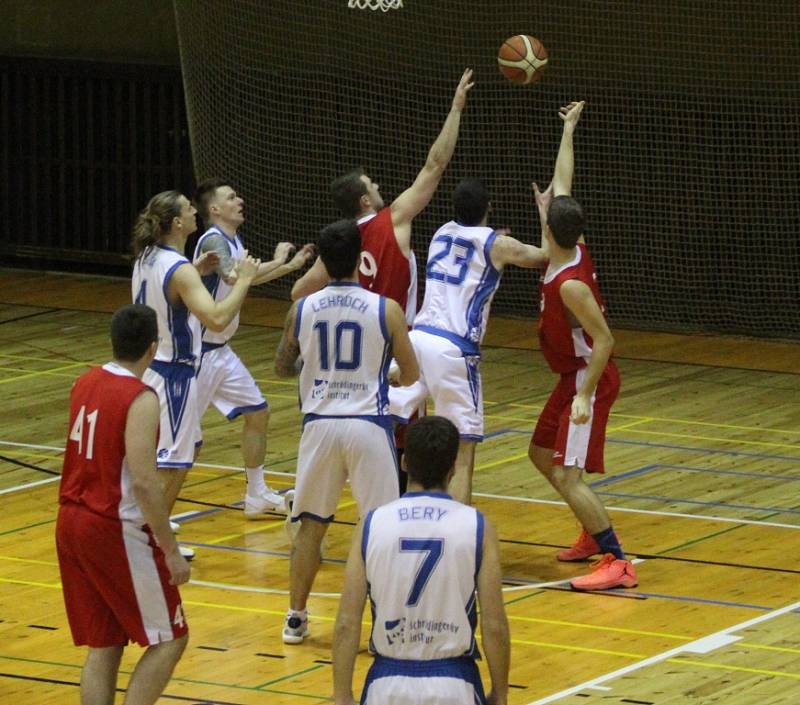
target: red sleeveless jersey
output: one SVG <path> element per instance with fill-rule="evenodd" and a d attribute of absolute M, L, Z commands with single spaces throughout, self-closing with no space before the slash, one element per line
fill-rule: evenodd
<path fill-rule="evenodd" d="M 392 299 L 398 303 L 406 314 L 412 318 L 416 310 L 416 271 L 413 272 L 413 288 L 412 284 L 412 267 L 415 261 L 403 254 L 397 242 L 391 218 L 391 207 L 385 207 L 376 214 L 359 220 L 362 242 L 362 249 L 359 270 L 359 282 L 364 288 Z"/>
<path fill-rule="evenodd" d="M 597 277 L 593 263 L 585 244 L 577 245 L 575 257 L 568 263 L 553 271 L 548 269 L 540 283 L 540 309 L 538 325 L 539 340 L 542 352 L 552 371 L 561 374 L 573 372 L 586 366 L 592 351 L 592 339 L 581 327 L 573 328 L 566 308 L 560 296 L 560 286 L 568 280 L 578 280 L 584 282 L 591 290 L 596 302 L 605 316 L 605 309 L 597 282 Z"/>
<path fill-rule="evenodd" d="M 71 392 L 68 438 L 64 458 L 59 497 L 60 504 L 73 503 L 100 515 L 113 519 L 144 520 L 133 496 L 125 459 L 125 429 L 129 407 L 137 396 L 149 387 L 127 370 L 112 362 L 102 367 L 94 368 L 76 380 Z"/>

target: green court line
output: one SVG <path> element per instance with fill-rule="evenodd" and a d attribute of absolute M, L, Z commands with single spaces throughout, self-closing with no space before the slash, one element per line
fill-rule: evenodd
<path fill-rule="evenodd" d="M 230 472 L 202 480 L 186 483 L 182 487 L 182 489 L 193 487 L 212 482 L 214 482 L 231 477 L 235 477 L 241 475 L 241 471 L 234 471 Z M 188 472 L 191 473 L 191 468 Z"/>
<path fill-rule="evenodd" d="M 705 541 L 718 536 L 726 534 L 737 529 L 741 529 L 743 525 L 737 525 L 735 526 L 726 528 L 708 535 L 698 538 L 670 548 L 660 551 L 655 555 L 660 555 L 679 550 Z"/>
<path fill-rule="evenodd" d="M 195 684 L 246 690 L 250 691 L 267 692 L 327 702 L 331 701 L 328 696 L 316 695 L 265 688 L 270 683 L 275 683 L 318 668 L 323 668 L 323 663 L 307 669 L 298 673 L 283 677 L 258 686 L 245 686 L 233 684 L 176 677 L 171 678 L 171 682 Z M 12 656 L 0 654 L 0 658 L 8 660 L 43 665 L 58 666 L 73 669 L 83 669 L 82 665 Z M 133 674 L 132 670 L 119 669 L 121 674 L 128 675 Z"/>
<path fill-rule="evenodd" d="M 264 688 L 265 690 L 267 686 L 300 676 L 310 672 L 318 670 L 328 664 L 315 664 L 315 665 L 297 672 L 274 679 L 254 687 L 258 690 Z"/>
<path fill-rule="evenodd" d="M 505 607 L 506 606 L 529 599 L 531 597 L 537 596 L 545 593 L 547 591 L 542 590 L 530 593 L 521 597 L 510 600 L 504 603 Z"/>
<path fill-rule="evenodd" d="M 43 525 L 55 523 L 57 519 L 51 519 L 47 520 L 8 530 L 0 532 L 0 536 L 17 533 L 25 530 L 30 528 L 34 528 Z"/>

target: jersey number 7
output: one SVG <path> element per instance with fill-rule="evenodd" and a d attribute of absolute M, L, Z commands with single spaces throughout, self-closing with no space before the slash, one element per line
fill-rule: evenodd
<path fill-rule="evenodd" d="M 421 552 L 426 554 L 417 572 L 406 602 L 406 606 L 413 606 L 417 604 L 424 589 L 433 571 L 441 558 L 444 546 L 444 538 L 426 538 L 422 539 L 400 538 L 400 552 Z"/>

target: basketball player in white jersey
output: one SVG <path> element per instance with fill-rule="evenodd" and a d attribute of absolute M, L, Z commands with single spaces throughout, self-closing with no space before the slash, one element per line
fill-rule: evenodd
<path fill-rule="evenodd" d="M 213 256 L 206 255 L 199 262 L 199 270 L 182 254 L 188 236 L 196 230 L 196 210 L 185 196 L 175 191 L 166 191 L 153 196 L 134 223 L 132 243 L 135 259 L 132 281 L 133 303 L 145 304 L 157 311 L 159 342 L 155 358 L 142 379 L 159 394 L 161 417 L 157 464 L 162 473 L 166 505 L 171 511 L 188 470 L 192 467 L 197 449 L 202 442 L 196 395 L 196 370 L 201 354 L 202 326 L 220 332 L 236 317 L 261 262 L 246 255 L 238 264 L 236 282 L 225 301 L 215 302 L 203 285 L 201 278 L 217 262 Z"/>
<path fill-rule="evenodd" d="M 269 413 L 268 405 L 253 377 L 228 343 L 239 327 L 238 313 L 222 332 L 204 329 L 202 343 L 202 360 L 197 378 L 198 411 L 201 418 L 211 403 L 230 421 L 242 416 L 243 422 L 241 448 L 247 480 L 247 489 L 244 500 L 244 516 L 249 519 L 263 518 L 268 511 L 287 511 L 289 494 L 283 495 L 276 492 L 264 482 L 264 464 Z M 231 277 L 236 263 L 244 257 L 245 250 L 238 231 L 244 220 L 244 201 L 227 182 L 221 179 L 209 179 L 199 185 L 194 195 L 194 203 L 202 219 L 209 227 L 197 242 L 194 256 L 196 260 L 206 252 L 214 252 L 219 258 L 219 264 L 215 271 L 202 278 L 204 284 L 215 301 L 222 301 L 230 294 L 233 284 Z M 300 269 L 313 257 L 313 248 L 306 246 L 289 259 L 295 246 L 287 242 L 281 242 L 276 247 L 273 260 L 261 263 L 252 285 L 262 284 Z"/>
<path fill-rule="evenodd" d="M 350 550 L 333 641 L 334 693 L 335 705 L 354 705 L 352 678 L 359 645 L 364 604 L 368 595 L 373 609 L 370 651 L 376 654 L 361 694 L 362 705 L 469 705 L 485 703 L 504 705 L 507 699 L 510 644 L 508 625 L 503 603 L 498 543 L 493 525 L 477 510 L 454 501 L 444 490 L 453 475 L 460 435 L 451 422 L 441 416 L 428 416 L 408 426 L 404 460 L 409 477 L 409 491 L 400 499 L 371 511 L 357 528 Z M 492 682 L 492 691 L 486 699 L 475 659 L 480 657 L 474 635 L 477 624 L 476 590 L 480 607 L 482 642 Z"/>
<path fill-rule="evenodd" d="M 498 233 L 486 225 L 491 205 L 487 189 L 479 179 L 467 178 L 458 183 L 453 195 L 455 218 L 438 229 L 430 243 L 426 271 L 425 298 L 410 335 L 421 369 L 420 381 L 408 389 L 393 389 L 390 397 L 393 416 L 407 420 L 429 394 L 434 400 L 436 413 L 451 420 L 458 428 L 461 440 L 455 472 L 448 492 L 458 501 L 470 504 L 475 445 L 483 439 L 483 396 L 479 371 L 480 345 L 485 333 L 492 298 L 499 285 L 503 268 L 511 264 L 527 268 L 544 267 L 548 254 L 540 248 L 522 243 L 508 235 Z"/>
<path fill-rule="evenodd" d="M 360 287 L 357 270 L 362 240 L 356 221 L 342 220 L 325 227 L 319 237 L 318 250 L 332 281 L 327 287 L 296 302 L 289 311 L 275 361 L 276 375 L 283 377 L 296 375 L 298 358 L 302 359 L 299 383 L 300 404 L 304 417 L 298 456 L 295 496 L 290 521 L 301 523 L 292 547 L 290 570 L 290 607 L 282 634 L 285 644 L 301 643 L 308 634 L 307 601 L 320 561 L 320 545 L 333 516 L 347 478 L 361 515 L 398 497 L 397 469 L 388 398 L 388 384 L 409 385 L 420 375 L 403 314 L 397 303 Z M 390 381 L 388 369 L 393 355 L 398 364 Z"/>

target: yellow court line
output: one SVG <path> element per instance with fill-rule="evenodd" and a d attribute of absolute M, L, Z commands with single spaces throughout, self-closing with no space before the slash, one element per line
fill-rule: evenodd
<path fill-rule="evenodd" d="M 796 443 L 792 444 L 776 443 L 771 442 L 746 440 L 735 438 L 730 438 L 710 437 L 683 433 L 683 434 L 667 432 L 650 431 L 640 430 L 630 430 L 629 433 L 678 438 L 685 440 L 700 440 L 725 443 L 783 448 L 789 448 L 800 452 L 800 444 Z"/>
<path fill-rule="evenodd" d="M 511 462 L 525 458 L 529 457 L 527 452 L 525 453 L 507 457 L 494 461 L 488 463 L 482 464 L 475 466 L 475 471 L 483 470 L 498 466 L 506 463 Z"/>
<path fill-rule="evenodd" d="M 31 451 L 17 450 L 3 448 L 1 452 L 4 455 L 10 456 L 34 458 L 56 460 L 60 460 L 60 457 L 63 453 L 63 451 L 58 451 L 57 454 L 50 454 L 36 453 Z"/>
<path fill-rule="evenodd" d="M 70 369 L 81 366 L 86 366 L 86 363 L 78 362 L 80 363 L 74 363 L 49 370 L 33 372 L 15 377 L 0 380 L 0 384 L 4 384 L 8 383 L 17 382 L 55 372 Z"/>
<path fill-rule="evenodd" d="M 737 645 L 760 650 L 765 650 L 796 654 L 800 654 L 800 649 L 794 648 L 765 645 L 742 641 L 741 641 L 737 643 Z"/>
<path fill-rule="evenodd" d="M 648 417 L 619 426 L 611 426 L 607 428 L 607 432 L 619 431 L 626 430 L 635 426 L 651 422 L 653 420 Z"/>
<path fill-rule="evenodd" d="M 280 611 L 261 608 L 249 607 L 225 604 L 191 600 L 182 600 L 183 604 L 193 606 L 208 607 L 210 608 L 271 615 L 285 618 L 286 614 L 285 610 Z M 334 622 L 337 618 L 313 614 L 313 621 L 325 621 Z"/>
<path fill-rule="evenodd" d="M 31 371 L 27 369 L 23 368 L 11 367 L 0 365 L 0 372 L 20 372 L 25 373 L 30 372 L 34 372 L 41 374 L 56 376 L 67 378 L 72 378 L 73 375 L 66 373 L 55 372 L 50 370 L 39 370 Z"/>
<path fill-rule="evenodd" d="M 47 561 L 32 559 L 21 558 L 12 556 L 4 556 L 0 555 L 0 560 L 4 560 L 8 561 L 26 563 L 41 565 L 58 566 L 58 563 L 54 561 Z"/>
<path fill-rule="evenodd" d="M 217 545 L 223 542 L 236 538 L 253 535 L 257 533 L 262 533 L 274 529 L 284 527 L 285 520 L 280 520 L 273 524 L 255 529 L 256 530 L 242 532 L 231 534 L 207 541 L 201 542 L 213 545 Z M 343 509 L 347 508 L 356 504 L 356 501 L 348 501 L 337 506 L 337 512 Z"/>
<path fill-rule="evenodd" d="M 789 673 L 782 671 L 776 671 L 723 664 L 714 663 L 685 658 L 671 658 L 666 660 L 667 663 L 672 663 L 682 665 L 690 664 L 696 666 L 713 669 L 750 673 L 788 678 L 796 680 L 800 680 L 800 673 Z"/>
<path fill-rule="evenodd" d="M 34 361 L 54 363 L 63 362 L 63 361 L 78 362 L 66 357 L 43 358 L 26 355 L 20 355 L 4 353 L 0 353 L 0 358 L 5 358 L 22 360 L 27 361 Z M 99 363 L 93 361 L 85 361 L 79 364 L 91 365 Z"/>
<path fill-rule="evenodd" d="M 298 383 L 297 380 L 289 382 L 287 382 L 280 380 L 276 380 L 264 378 L 254 377 L 255 381 L 264 384 L 268 384 L 280 386 L 287 386 L 296 387 Z"/>
<path fill-rule="evenodd" d="M 46 588 L 51 589 L 61 589 L 61 583 L 45 583 L 25 580 L 21 580 L 6 578 L 0 578 L 0 583 L 4 583 Z"/>
<path fill-rule="evenodd" d="M 569 627 L 607 632 L 612 632 L 646 636 L 650 636 L 687 641 L 694 641 L 698 637 L 690 637 L 668 633 L 654 632 L 624 628 L 612 627 L 595 625 L 565 621 L 509 615 L 508 619 L 513 620 Z"/>
<path fill-rule="evenodd" d="M 629 658 L 634 659 L 645 659 L 648 655 L 584 647 L 573 645 L 559 644 L 544 642 L 512 639 L 511 644 L 521 644 L 554 649 L 559 650 L 575 651 L 585 653 L 599 654 Z"/>

